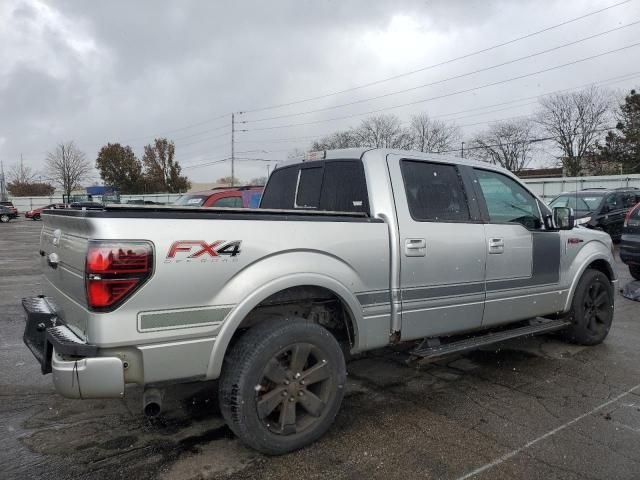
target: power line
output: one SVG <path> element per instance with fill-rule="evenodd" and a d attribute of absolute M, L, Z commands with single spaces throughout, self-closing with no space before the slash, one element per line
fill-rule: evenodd
<path fill-rule="evenodd" d="M 227 161 L 231 160 L 231 156 L 226 158 L 209 161 L 197 164 L 190 165 L 182 168 L 185 169 L 198 168 L 223 163 Z M 282 160 L 270 159 L 255 158 L 241 157 L 235 157 L 235 161 L 252 161 L 273 162 L 277 162 Z"/>
<path fill-rule="evenodd" d="M 525 97 L 504 102 L 488 105 L 442 114 L 432 116 L 431 118 L 440 118 L 458 114 L 480 110 L 484 110 L 488 108 L 516 103 L 528 100 L 541 98 L 549 95 L 578 90 L 592 86 L 601 85 L 606 85 L 623 81 L 631 80 L 640 76 L 640 70 L 622 75 L 608 78 L 574 87 L 556 90 L 533 96 Z M 248 139 L 242 140 L 238 143 L 292 143 L 304 140 L 315 140 L 335 132 L 326 132 L 321 134 L 293 137 L 272 139 Z M 517 118 L 527 117 L 526 115 L 497 119 L 465 125 L 460 125 L 460 127 L 472 126 Z M 457 118 L 450 120 L 455 121 L 465 118 L 492 113 L 508 109 L 505 108 Z M 291 146 L 290 148 L 275 150 L 259 150 L 263 153 L 277 153 L 291 151 Z M 521 107 L 537 103 L 535 102 L 525 104 L 512 106 L 507 108 Z M 243 153 L 253 152 L 258 150 L 252 150 Z"/>
<path fill-rule="evenodd" d="M 377 109 L 364 112 L 326 119 L 314 121 L 248 129 L 248 131 L 260 131 L 311 125 L 329 122 L 378 113 L 390 110 L 429 102 L 435 100 L 445 98 L 475 91 L 503 84 L 559 69 L 618 52 L 639 46 L 640 42 L 586 57 L 559 65 L 501 80 L 484 84 L 479 86 L 456 91 L 428 98 Z"/>
<path fill-rule="evenodd" d="M 303 99 L 244 111 L 244 113 L 251 113 L 285 107 L 346 93 L 384 83 L 400 78 L 408 76 L 474 56 L 547 32 L 608 10 L 628 3 L 633 0 L 626 0 L 588 13 L 522 36 L 482 49 L 438 63 L 430 65 L 414 70 L 375 81 L 341 90 Z"/>
<path fill-rule="evenodd" d="M 554 47 L 504 62 L 446 78 L 424 84 L 379 95 L 363 99 L 356 100 L 341 104 L 294 113 L 243 121 L 242 123 L 254 123 L 306 115 L 314 113 L 322 112 L 355 105 L 393 96 L 448 82 L 449 81 L 463 78 L 512 64 L 574 45 L 626 28 L 640 24 L 640 19 L 633 22 L 576 40 Z"/>
<path fill-rule="evenodd" d="M 536 143 L 546 141 L 555 140 L 559 137 L 555 136 L 551 136 L 547 137 L 540 137 L 527 140 L 523 140 L 511 142 L 502 142 L 494 144 L 489 144 L 480 146 L 470 147 L 466 147 L 466 150 L 473 150 L 494 147 L 500 147 L 512 145 L 531 143 Z M 605 127 L 598 129 L 596 129 L 586 132 L 575 133 L 575 135 L 582 135 L 580 136 L 589 135 L 595 133 L 599 133 L 612 130 L 616 128 L 614 125 L 610 127 Z M 441 154 L 450 153 L 454 153 L 459 151 L 459 149 L 451 149 L 437 153 Z"/>
<path fill-rule="evenodd" d="M 171 130 L 168 130 L 160 134 L 143 136 L 139 137 L 121 140 L 121 142 L 125 143 L 138 141 L 147 139 L 155 137 L 161 137 L 167 134 L 185 130 L 195 127 L 203 125 L 228 116 L 230 115 L 230 113 L 227 113 L 211 118 L 207 120 L 192 124 L 182 127 Z"/>
<path fill-rule="evenodd" d="M 187 169 L 196 168 L 204 166 L 212 165 L 225 162 L 226 161 L 230 160 L 230 156 L 225 158 L 217 159 L 216 160 L 212 160 L 197 164 L 188 165 L 184 167 L 182 167 L 183 170 Z"/>
<path fill-rule="evenodd" d="M 190 142 L 180 145 L 183 147 L 199 143 L 206 141 L 214 140 L 215 139 L 224 137 L 230 135 L 230 131 L 215 136 L 203 138 L 204 139 L 200 139 Z M 174 142 L 175 144 L 175 139 Z"/>

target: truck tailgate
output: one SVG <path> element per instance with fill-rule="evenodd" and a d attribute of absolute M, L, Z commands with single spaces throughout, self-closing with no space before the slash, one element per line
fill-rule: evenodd
<path fill-rule="evenodd" d="M 84 276 L 85 260 L 88 241 L 88 222 L 83 218 L 67 217 L 55 215 L 43 215 L 44 226 L 41 235 L 40 253 L 42 270 L 46 280 L 45 285 L 45 294 L 55 299 L 57 309 L 63 319 L 74 332 L 84 338 L 86 333 L 87 315 Z"/>

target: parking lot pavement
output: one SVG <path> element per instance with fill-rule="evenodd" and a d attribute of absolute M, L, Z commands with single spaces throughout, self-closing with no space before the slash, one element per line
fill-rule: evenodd
<path fill-rule="evenodd" d="M 392 479 L 434 478 L 451 479 L 639 479 L 640 471 L 640 304 L 617 296 L 614 325 L 605 344 L 593 348 L 567 345 L 552 337 L 522 339 L 432 364 L 408 363 L 406 349 L 383 349 L 349 363 L 349 389 L 335 425 L 323 439 L 302 451 L 276 458 L 259 455 L 241 446 L 221 420 L 216 404 L 214 383 L 173 387 L 166 392 L 164 417 L 152 422 L 141 415 L 141 389 L 129 388 L 126 400 L 78 401 L 64 399 L 54 394 L 50 376 L 42 376 L 30 352 L 22 344 L 23 319 L 19 298 L 40 293 L 38 239 L 41 223 L 23 219 L 0 226 L 0 479 L 50 478 L 63 479 L 153 478 L 182 479 L 273 478 Z M 618 264 L 621 285 L 630 280 L 626 266 Z"/>

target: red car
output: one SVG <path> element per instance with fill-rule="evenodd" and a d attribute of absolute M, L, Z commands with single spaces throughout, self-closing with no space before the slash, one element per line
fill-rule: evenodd
<path fill-rule="evenodd" d="M 51 204 L 46 206 L 33 209 L 25 213 L 25 218 L 30 218 L 35 221 L 41 219 L 41 214 L 43 210 L 48 209 L 61 209 L 68 208 L 68 205 L 61 203 L 57 203 L 55 204 Z"/>
<path fill-rule="evenodd" d="M 185 194 L 176 200 L 173 205 L 205 207 L 251 208 L 258 208 L 264 187 L 262 186 L 243 186 L 241 187 L 221 187 L 210 190 Z"/>
<path fill-rule="evenodd" d="M 16 209 L 11 201 L 2 201 L 1 200 L 0 205 L 9 208 L 10 212 L 9 216 L 14 219 L 18 217 L 18 210 Z"/>

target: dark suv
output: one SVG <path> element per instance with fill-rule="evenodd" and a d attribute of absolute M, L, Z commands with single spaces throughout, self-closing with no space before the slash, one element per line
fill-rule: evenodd
<path fill-rule="evenodd" d="M 619 242 L 622 234 L 622 230 L 626 214 L 632 208 L 640 201 L 640 189 L 633 187 L 623 187 L 614 189 L 598 188 L 585 189 L 580 191 L 562 193 L 550 202 L 550 207 L 571 207 L 574 211 L 577 225 L 603 230 L 609 234 L 614 242 Z"/>

